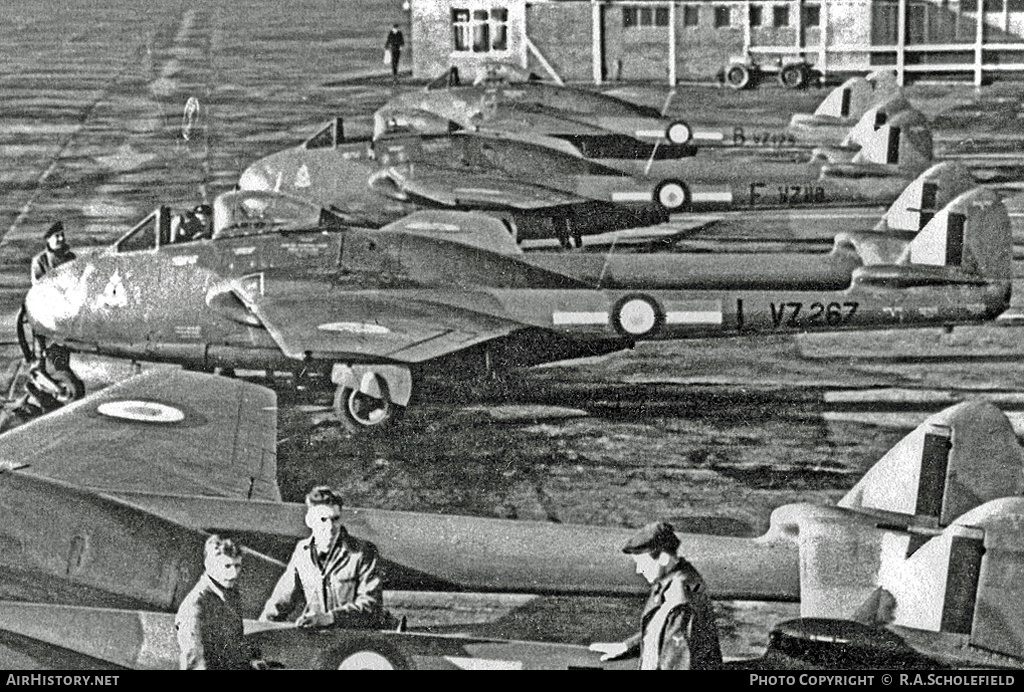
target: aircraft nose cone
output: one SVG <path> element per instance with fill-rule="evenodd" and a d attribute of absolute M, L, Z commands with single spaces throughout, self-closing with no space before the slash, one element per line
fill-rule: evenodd
<path fill-rule="evenodd" d="M 271 171 L 265 166 L 258 163 L 244 170 L 240 177 L 238 184 L 239 188 L 243 190 L 270 191 L 274 190 L 274 182 Z"/>
<path fill-rule="evenodd" d="M 25 305 L 27 316 L 32 323 L 50 332 L 57 332 L 62 325 L 74 317 L 76 310 L 64 291 L 56 282 L 45 277 L 29 289 L 25 299 Z"/>

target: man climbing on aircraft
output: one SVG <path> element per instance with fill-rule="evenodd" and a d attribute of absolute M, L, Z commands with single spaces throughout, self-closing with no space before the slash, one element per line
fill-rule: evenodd
<path fill-rule="evenodd" d="M 377 549 L 372 543 L 357 539 L 348 534 L 341 522 L 343 502 L 341 496 L 328 486 L 316 486 L 305 497 L 307 509 L 305 522 L 312 532 L 311 536 L 298 542 L 285 571 L 265 605 L 260 620 L 281 621 L 287 619 L 301 596 L 305 599 L 305 607 L 295 623 L 301 627 L 326 627 L 331 626 L 377 628 L 388 625 L 387 611 L 382 606 L 382 581 L 377 561 Z"/>
<path fill-rule="evenodd" d="M 239 597 L 234 587 L 241 573 L 242 550 L 232 539 L 213 534 L 206 541 L 204 551 L 204 574 L 179 606 L 175 619 L 175 627 L 180 653 L 180 670 L 240 670 L 265 668 L 265 664 L 245 642 Z"/>
<path fill-rule="evenodd" d="M 680 669 L 707 669 L 717 667 L 722 659 L 713 609 L 703 578 L 688 561 L 677 555 L 680 542 L 670 524 L 660 522 L 645 525 L 623 546 L 623 552 L 633 557 L 637 573 L 643 575 L 653 587 L 641 617 L 641 631 L 622 642 L 595 642 L 589 648 L 602 653 L 602 662 L 639 655 L 639 670 Z"/>

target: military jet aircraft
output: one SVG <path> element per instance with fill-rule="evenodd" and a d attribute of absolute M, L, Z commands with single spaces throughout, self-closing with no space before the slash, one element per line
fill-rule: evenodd
<path fill-rule="evenodd" d="M 648 225 L 665 220 L 670 211 L 754 210 L 889 204 L 931 162 L 931 133 L 914 113 L 906 110 L 864 137 L 862 150 L 838 163 L 810 159 L 808 153 L 786 152 L 783 158 L 766 158 L 740 150 L 723 151 L 719 157 L 697 157 L 675 161 L 618 162 L 637 178 L 627 179 L 609 168 L 519 141 L 458 133 L 426 137 L 388 136 L 377 140 L 369 150 L 365 143 L 344 143 L 341 121 L 331 122 L 302 145 L 266 156 L 245 170 L 239 180 L 240 189 L 282 191 L 337 208 L 361 223 L 377 226 L 411 210 L 411 206 L 490 210 L 502 218 L 519 240 L 550 237 L 580 245 L 584 234 Z M 539 169 L 549 172 L 539 183 L 534 172 Z"/>
<path fill-rule="evenodd" d="M 667 161 L 620 161 L 616 167 L 631 173 L 643 172 L 656 178 L 672 178 L 682 183 L 686 192 L 685 209 L 697 211 L 709 208 L 728 209 L 758 209 L 866 205 L 878 205 L 890 203 L 908 183 L 932 163 L 932 135 L 928 126 L 912 111 L 902 111 L 865 137 L 858 152 L 847 162 L 831 163 L 823 158 L 812 158 L 812 150 L 726 148 L 689 158 Z"/>
<path fill-rule="evenodd" d="M 287 559 L 288 545 L 303 534 L 304 505 L 282 503 L 276 479 L 276 400 L 272 391 L 243 381 L 165 368 L 133 377 L 3 435 L 4 463 L 0 475 L 3 552 L 0 556 L 0 661 L 5 669 L 52 668 L 177 668 L 177 651 L 172 614 L 202 573 L 202 548 L 209 530 L 231 527 L 235 536 L 277 537 L 280 559 Z M 425 634 L 355 630 L 303 631 L 278 624 L 249 621 L 245 627 L 270 659 L 290 667 L 316 667 L 523 668 L 603 667 L 585 647 Z M 415 536 L 427 526 L 412 513 L 371 511 L 345 510 L 352 529 L 367 538 L 377 531 L 406 536 L 393 548 L 404 555 L 388 573 L 388 588 L 447 581 L 455 588 L 472 584 L 473 571 L 488 559 L 465 550 L 451 575 L 435 571 L 445 551 L 437 551 L 445 531 L 494 530 L 472 525 L 472 518 L 437 517 L 439 532 L 425 542 Z M 279 560 L 246 548 L 240 592 L 244 616 L 255 619 L 285 565 Z"/>
<path fill-rule="evenodd" d="M 171 244 L 169 209 L 159 208 L 104 251 L 64 264 L 31 288 L 24 303 L 31 328 L 69 349 L 126 358 L 180 363 L 192 368 L 243 367 L 322 373 L 336 385 L 335 407 L 340 420 L 354 432 L 384 428 L 410 400 L 418 378 L 437 372 L 471 377 L 496 369 L 613 352 L 647 340 L 973 323 L 994 319 L 1008 307 L 1011 287 L 1010 225 L 1005 208 L 994 193 L 981 188 L 955 198 L 910 241 L 884 234 L 842 234 L 830 254 L 628 254 L 523 253 L 498 219 L 460 212 L 421 212 L 378 230 L 321 225 L 322 210 L 296 200 L 264 192 L 227 192 L 214 201 L 214 238 Z"/>
<path fill-rule="evenodd" d="M 175 648 L 170 615 L 197 575 L 196 558 L 206 531 L 228 532 L 248 539 L 282 539 L 280 547 L 305 534 L 304 505 L 280 502 L 275 480 L 275 401 L 272 393 L 256 385 L 189 372 L 163 370 L 134 377 L 2 436 L 9 467 L 0 474 L 6 492 L 4 595 L 0 605 L 0 659 L 13 666 L 173 668 Z M 1007 419 L 990 404 L 971 401 L 932 416 L 883 457 L 835 507 L 800 504 L 777 508 L 765 536 L 750 539 L 679 533 L 682 554 L 702 572 L 714 597 L 800 601 L 803 620 L 781 626 L 768 655 L 785 663 L 897 667 L 920 663 L 1020 667 L 1024 660 L 1020 559 L 1024 457 Z M 354 535 L 375 541 L 386 563 L 389 588 L 566 594 L 635 594 L 647 590 L 620 549 L 631 529 L 346 508 L 342 520 Z M 340 630 L 305 632 L 250 621 L 246 628 L 268 657 L 295 667 L 336 667 L 371 662 L 387 667 L 597 667 L 596 657 L 575 647 L 428 635 Z M 282 564 L 250 550 L 241 590 L 248 613 L 253 613 Z"/>
<path fill-rule="evenodd" d="M 567 246 L 571 238 L 579 244 L 582 234 L 650 225 L 667 221 L 669 213 L 682 209 L 687 196 L 683 184 L 672 179 L 658 180 L 636 176 L 531 143 L 460 132 L 435 136 L 391 133 L 371 143 L 365 141 L 345 142 L 341 118 L 327 125 L 301 145 L 267 156 L 245 169 L 238 182 L 242 190 L 273 190 L 301 196 L 325 206 L 340 210 L 372 226 L 388 222 L 421 207 L 487 211 L 504 219 L 518 240 L 557 237 Z"/>
<path fill-rule="evenodd" d="M 461 82 L 457 68 L 453 67 L 421 91 L 405 92 L 394 97 L 374 114 L 376 136 L 396 127 L 412 127 L 426 133 L 447 131 L 450 121 L 467 130 L 503 134 L 589 159 L 617 159 L 642 158 L 672 159 L 694 155 L 693 131 L 685 121 L 667 119 L 655 109 L 630 103 L 598 92 L 533 80 L 486 79 L 470 86 Z"/>

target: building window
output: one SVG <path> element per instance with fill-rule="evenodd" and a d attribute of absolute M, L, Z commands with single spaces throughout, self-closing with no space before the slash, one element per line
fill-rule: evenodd
<path fill-rule="evenodd" d="M 805 27 L 812 27 L 820 25 L 820 6 L 805 6 L 803 9 L 803 23 Z"/>
<path fill-rule="evenodd" d="M 752 27 L 759 27 L 762 23 L 762 7 L 757 5 L 749 5 L 749 25 Z"/>
<path fill-rule="evenodd" d="M 454 50 L 481 53 L 507 50 L 507 33 L 508 11 L 504 8 L 473 10 L 453 7 L 451 14 Z"/>
<path fill-rule="evenodd" d="M 789 26 L 789 6 L 773 6 L 773 26 L 777 28 Z"/>
<path fill-rule="evenodd" d="M 714 9 L 714 24 L 715 28 L 731 27 L 731 8 L 724 6 L 716 6 Z"/>
<path fill-rule="evenodd" d="M 683 21 L 684 27 L 696 27 L 699 23 L 699 6 L 693 5 L 685 5 L 683 11 Z"/>
<path fill-rule="evenodd" d="M 623 28 L 643 27 L 658 26 L 667 27 L 669 23 L 669 13 L 668 8 L 630 7 L 622 7 Z"/>

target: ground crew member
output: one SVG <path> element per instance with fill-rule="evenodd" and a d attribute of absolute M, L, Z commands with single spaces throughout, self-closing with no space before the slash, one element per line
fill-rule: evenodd
<path fill-rule="evenodd" d="M 397 23 L 394 24 L 387 37 L 385 45 L 385 51 L 389 53 L 393 76 L 397 78 L 401 50 L 404 45 L 404 37 Z"/>
<path fill-rule="evenodd" d="M 45 274 L 59 266 L 75 259 L 75 255 L 67 244 L 62 221 L 58 220 L 50 225 L 44 235 L 46 247 L 43 251 L 33 257 L 31 264 L 30 276 L 32 285 L 36 284 Z M 26 358 L 34 368 L 41 368 L 45 370 L 45 359 L 47 355 L 47 343 L 45 337 L 33 335 L 34 349 L 34 362 L 26 352 Z M 50 354 L 59 368 L 66 363 L 68 355 L 63 349 L 54 348 Z M 23 305 L 18 317 L 20 331 L 25 318 Z M 23 335 L 19 330 L 19 338 Z"/>
<path fill-rule="evenodd" d="M 41 277 L 56 267 L 75 259 L 75 254 L 71 252 L 66 241 L 63 224 L 59 220 L 50 225 L 44 235 L 46 248 L 34 257 L 31 264 L 31 279 L 34 286 Z"/>
<path fill-rule="evenodd" d="M 214 534 L 207 539 L 204 550 L 204 573 L 180 605 L 175 618 L 175 627 L 180 653 L 180 670 L 231 670 L 262 669 L 266 666 L 244 640 L 239 596 L 234 587 L 241 573 L 242 553 L 240 546 L 231 539 Z"/>
<path fill-rule="evenodd" d="M 680 543 L 670 524 L 660 522 L 646 525 L 626 543 L 622 551 L 634 557 L 637 573 L 643 575 L 652 586 L 651 593 L 643 609 L 640 632 L 622 642 L 592 643 L 589 649 L 603 653 L 602 660 L 612 660 L 639 655 L 639 669 L 644 670 L 673 669 L 709 669 L 721 664 L 722 659 L 713 609 L 702 577 L 690 563 L 676 554 Z"/>
<path fill-rule="evenodd" d="M 260 620 L 281 621 L 286 619 L 303 597 L 306 605 L 295 623 L 302 627 L 325 627 L 329 626 L 379 628 L 390 624 L 387 613 L 382 604 L 382 581 L 377 562 L 377 549 L 372 543 L 351 537 L 341 523 L 342 497 L 328 486 L 316 486 L 305 497 L 307 509 L 305 522 L 312 532 L 310 537 L 298 542 L 285 571 L 265 605 Z"/>

